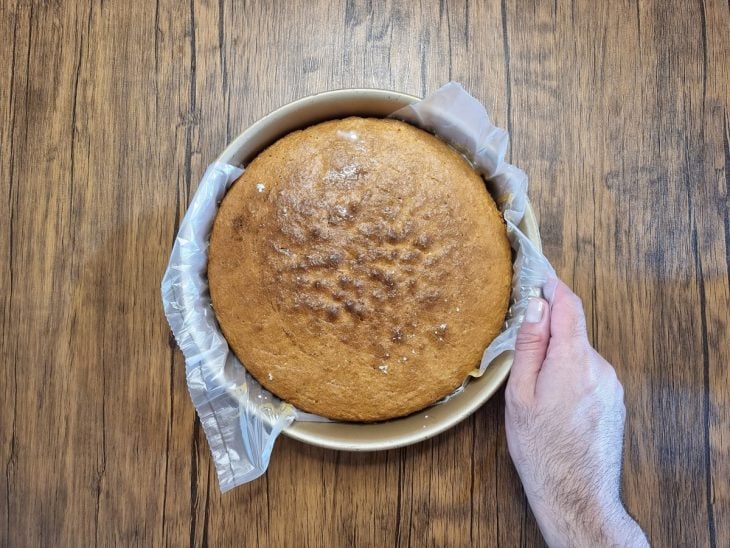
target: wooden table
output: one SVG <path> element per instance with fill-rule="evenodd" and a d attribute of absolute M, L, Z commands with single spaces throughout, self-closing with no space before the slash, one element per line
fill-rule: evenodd
<path fill-rule="evenodd" d="M 3 0 L 0 10 L 0 296 L 2 315 L 0 390 L 0 545 L 85 546 L 93 544 L 291 546 L 533 546 L 542 542 L 506 449 L 502 392 L 455 429 L 417 446 L 382 453 L 353 454 L 317 449 L 283 438 L 277 442 L 267 476 L 221 496 L 205 439 L 186 390 L 183 360 L 172 339 L 161 309 L 159 284 L 178 224 L 207 164 L 242 130 L 276 106 L 317 91 L 347 87 L 382 87 L 424 96 L 451 79 L 461 82 L 512 135 L 511 160 L 530 174 L 530 195 L 540 220 L 545 250 L 560 275 L 583 297 L 594 344 L 616 367 L 625 386 L 628 411 L 623 488 L 625 502 L 657 546 L 730 546 L 730 391 L 728 178 L 730 174 L 730 8 L 726 1 L 536 1 L 468 2 L 253 1 L 127 2 Z"/>

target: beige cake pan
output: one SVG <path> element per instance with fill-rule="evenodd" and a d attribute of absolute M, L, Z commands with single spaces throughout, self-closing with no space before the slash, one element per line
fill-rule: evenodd
<path fill-rule="evenodd" d="M 286 435 L 303 442 L 331 449 L 359 451 L 382 450 L 410 445 L 432 437 L 450 428 L 466 418 L 487 401 L 507 378 L 513 358 L 505 354 L 492 363 L 481 377 L 471 379 L 462 392 L 445 402 L 404 418 L 373 424 L 365 424 L 334 422 L 309 422 L 297 421 L 285 430 Z M 263 117 L 238 136 L 219 156 L 218 161 L 245 166 L 260 152 L 279 138 L 290 132 L 322 121 L 352 116 L 386 117 L 394 111 L 420 99 L 407 94 L 379 89 L 344 89 L 321 93 L 294 101 Z M 540 250 L 541 246 L 538 227 L 529 201 L 520 228 Z"/>

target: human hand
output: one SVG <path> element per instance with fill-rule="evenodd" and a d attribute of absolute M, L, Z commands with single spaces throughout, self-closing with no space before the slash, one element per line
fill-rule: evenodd
<path fill-rule="evenodd" d="M 587 339 L 585 319 L 580 300 L 564 283 L 558 282 L 549 303 L 542 299 L 531 299 L 517 339 L 514 361 L 506 392 L 506 433 L 510 453 L 543 536 L 550 546 L 649 546 L 641 529 L 625 510 L 620 499 L 620 482 L 625 411 L 622 387 L 612 366 L 593 349 Z"/>

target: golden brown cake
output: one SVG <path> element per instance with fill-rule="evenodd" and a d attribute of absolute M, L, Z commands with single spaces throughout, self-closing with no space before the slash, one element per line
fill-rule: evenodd
<path fill-rule="evenodd" d="M 322 123 L 283 137 L 254 159 L 225 196 L 215 221 L 210 244 L 208 274 L 214 311 L 229 345 L 250 373 L 268 390 L 303 410 L 343 421 L 377 421 L 407 415 L 434 403 L 456 389 L 478 364 L 484 350 L 503 327 L 511 289 L 511 252 L 503 219 L 481 178 L 461 155 L 431 134 L 397 120 L 352 118 Z"/>

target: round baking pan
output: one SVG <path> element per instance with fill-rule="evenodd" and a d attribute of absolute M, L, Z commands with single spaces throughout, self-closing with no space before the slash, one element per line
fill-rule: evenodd
<path fill-rule="evenodd" d="M 512 362 L 512 355 L 504 354 L 489 365 L 482 377 L 471 378 L 462 391 L 444 402 L 407 417 L 374 424 L 334 422 L 312 422 L 296 421 L 284 431 L 286 435 L 303 442 L 331 449 L 360 451 L 383 450 L 414 444 L 434 436 L 450 428 L 466 418 L 487 401 L 507 378 Z M 290 132 L 327 120 L 352 116 L 385 117 L 402 107 L 421 99 L 402 93 L 376 89 L 344 89 L 321 93 L 294 101 L 266 115 L 238 136 L 219 156 L 218 161 L 244 166 L 269 145 Z M 541 246 L 538 228 L 532 207 L 528 202 L 520 228 L 540 250 Z"/>

